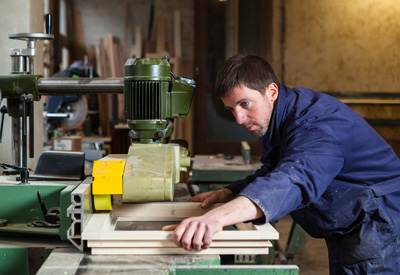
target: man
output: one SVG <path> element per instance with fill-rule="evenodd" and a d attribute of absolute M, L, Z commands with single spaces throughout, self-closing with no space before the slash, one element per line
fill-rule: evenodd
<path fill-rule="evenodd" d="M 216 95 L 221 98 L 226 108 L 232 112 L 237 122 L 255 136 L 263 138 L 264 148 L 261 159 L 263 166 L 253 174 L 221 190 L 204 193 L 192 198 L 192 201 L 201 201 L 203 208 L 218 202 L 227 202 L 202 216 L 184 219 L 174 232 L 174 242 L 188 251 L 206 249 L 210 246 L 213 235 L 225 226 L 245 221 L 259 219 L 258 222 L 270 222 L 290 213 L 294 220 L 299 224 L 313 237 L 325 238 L 329 253 L 330 270 L 332 274 L 395 274 L 400 271 L 400 161 L 391 148 L 366 122 L 348 107 L 332 97 L 309 89 L 280 86 L 269 64 L 257 56 L 241 54 L 230 58 L 219 71 L 216 82 Z"/>

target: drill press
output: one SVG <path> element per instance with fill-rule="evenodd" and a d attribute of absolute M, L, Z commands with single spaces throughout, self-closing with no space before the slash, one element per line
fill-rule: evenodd
<path fill-rule="evenodd" d="M 3 98 L 7 98 L 7 107 L 3 106 L 1 111 L 2 117 L 0 140 L 1 142 L 1 137 L 5 112 L 12 117 L 13 162 L 18 167 L 27 168 L 27 134 L 29 129 L 29 158 L 33 158 L 34 152 L 34 137 L 33 132 L 34 127 L 33 118 L 34 106 L 33 101 L 37 101 L 41 99 L 36 86 L 37 80 L 42 76 L 34 74 L 34 59 L 36 55 L 36 41 L 50 40 L 54 38 L 54 35 L 50 34 L 51 30 L 51 15 L 47 14 L 45 20 L 46 33 L 17 33 L 8 35 L 10 39 L 21 40 L 27 42 L 27 48 L 23 49 L 10 48 L 11 66 L 11 74 L 1 78 L 0 97 L 0 104 Z M 29 121 L 29 128 L 26 122 Z"/>

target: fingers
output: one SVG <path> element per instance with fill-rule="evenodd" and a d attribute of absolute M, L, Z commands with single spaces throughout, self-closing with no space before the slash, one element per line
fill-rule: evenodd
<path fill-rule="evenodd" d="M 186 228 L 186 226 L 183 221 L 180 225 L 178 225 L 174 231 L 173 238 L 174 243 L 179 247 L 182 247 L 181 241 L 182 237 L 185 232 Z"/>
<path fill-rule="evenodd" d="M 218 199 L 216 195 L 214 195 L 216 194 L 212 195 L 203 201 L 200 206 L 203 208 L 206 208 L 215 203 L 219 201 L 216 200 Z"/>
<path fill-rule="evenodd" d="M 178 224 L 174 224 L 172 225 L 167 225 L 162 227 L 162 231 L 174 231 L 178 226 Z"/>
<path fill-rule="evenodd" d="M 202 202 L 201 207 L 206 208 L 215 203 L 223 203 L 227 202 L 233 198 L 233 196 L 232 192 L 228 189 L 221 189 L 221 190 L 205 192 L 191 198 L 190 201 L 193 202 Z"/>
<path fill-rule="evenodd" d="M 179 226 L 177 226 L 174 232 L 174 242 L 177 246 L 189 251 L 193 250 L 200 251 L 203 249 L 206 249 L 210 247 L 214 233 L 213 227 L 205 223 L 194 220 L 188 219 L 183 221 Z"/>
<path fill-rule="evenodd" d="M 196 226 L 193 238 L 191 240 L 191 248 L 192 246 L 194 250 L 199 251 L 201 250 L 203 243 L 203 237 L 205 233 L 205 224 L 201 223 L 200 223 Z"/>
<path fill-rule="evenodd" d="M 227 202 L 233 198 L 233 196 L 232 192 L 228 189 L 223 189 L 216 191 L 206 198 L 201 205 L 201 207 L 206 208 L 210 206 L 215 203 L 223 203 Z"/>
<path fill-rule="evenodd" d="M 210 247 L 212 240 L 213 234 L 211 230 L 205 230 L 205 233 L 203 237 L 203 244 L 201 248 L 204 249 L 208 249 Z"/>
<path fill-rule="evenodd" d="M 202 235 L 204 235 L 204 226 L 202 227 L 200 223 L 195 222 L 191 222 L 187 228 L 181 239 L 181 244 L 184 249 L 189 251 L 193 248 L 196 250 L 200 250 L 202 245 Z"/>
<path fill-rule="evenodd" d="M 183 221 L 182 222 L 175 230 L 174 233 L 174 243 L 179 247 L 183 247 L 184 249 L 189 251 L 192 250 L 192 240 L 196 230 L 197 224 L 193 222 L 190 222 L 188 219 Z"/>
<path fill-rule="evenodd" d="M 210 192 L 200 193 L 200 194 L 195 196 L 190 199 L 190 202 L 201 202 L 203 201 L 215 192 L 216 191 L 208 191 Z"/>

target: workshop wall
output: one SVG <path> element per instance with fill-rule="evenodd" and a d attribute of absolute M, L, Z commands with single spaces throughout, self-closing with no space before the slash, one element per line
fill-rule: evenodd
<path fill-rule="evenodd" d="M 322 91 L 400 91 L 400 22 L 399 18 L 400 10 L 400 0 L 394 0 L 377 1 L 373 0 L 355 0 L 351 1 L 343 0 L 304 0 L 300 1 L 286 0 L 284 4 L 285 23 L 284 28 L 284 83 L 289 86 L 303 86 Z"/>
<path fill-rule="evenodd" d="M 356 0 L 352 1 L 340 0 L 304 0 L 300 1 L 286 0 L 283 4 L 283 42 L 282 46 L 283 63 L 281 69 L 284 84 L 288 86 L 301 86 L 324 92 L 339 92 L 343 93 L 356 92 L 394 93 L 393 102 L 400 92 L 400 22 L 399 18 L 400 10 L 400 0 L 377 1 L 373 0 Z M 392 147 L 400 157 L 400 128 L 397 123 L 400 119 L 400 104 L 380 104 L 380 97 L 374 97 L 375 104 L 359 105 L 350 105 L 350 107 L 365 119 L 370 119 L 381 122 L 373 124 L 375 129 Z"/>

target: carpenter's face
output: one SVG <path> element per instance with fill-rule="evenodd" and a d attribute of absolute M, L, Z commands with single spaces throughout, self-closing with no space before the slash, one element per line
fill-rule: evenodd
<path fill-rule="evenodd" d="M 274 104 L 278 96 L 278 88 L 276 84 L 272 83 L 266 88 L 264 95 L 258 91 L 249 88 L 244 85 L 238 86 L 229 92 L 226 96 L 221 98 L 226 108 L 231 111 L 235 118 L 237 123 L 241 125 L 255 137 L 262 137 L 267 132 L 271 118 Z"/>

